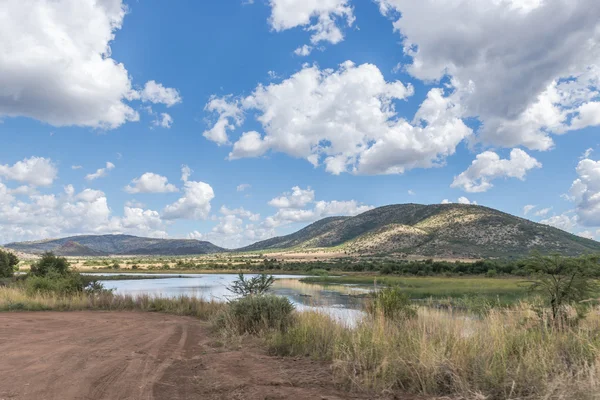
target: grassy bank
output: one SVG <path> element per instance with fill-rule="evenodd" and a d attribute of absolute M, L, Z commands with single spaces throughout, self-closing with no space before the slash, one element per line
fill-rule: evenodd
<path fill-rule="evenodd" d="M 579 326 L 561 330 L 549 329 L 544 316 L 538 316 L 529 305 L 522 304 L 510 310 L 493 310 L 481 319 L 451 317 L 445 312 L 421 308 L 416 319 L 390 321 L 381 317 L 367 318 L 354 329 L 346 328 L 317 313 L 304 313 L 297 316 L 296 323 L 285 332 L 270 335 L 267 340 L 274 355 L 305 356 L 331 361 L 338 378 L 357 389 L 368 387 L 384 391 L 408 392 L 434 396 L 455 396 L 468 399 L 600 399 L 600 318 L 598 309 Z"/>
<path fill-rule="evenodd" d="M 523 279 L 515 278 L 447 277 L 409 277 L 366 275 L 350 275 L 346 276 L 330 276 L 308 277 L 301 279 L 301 282 L 325 285 L 333 285 L 346 284 L 378 286 L 398 286 L 410 297 L 414 299 L 426 299 L 459 298 L 467 296 L 475 296 L 487 299 L 492 302 L 511 303 L 526 297 L 528 284 L 525 284 Z"/>
<path fill-rule="evenodd" d="M 221 303 L 204 301 L 196 298 L 184 296 L 172 299 L 168 299 L 144 295 L 136 296 L 118 295 L 108 292 L 91 295 L 83 293 L 78 294 L 62 295 L 51 293 L 40 293 L 33 295 L 28 294 L 24 288 L 10 287 L 0 287 L 0 311 L 82 311 L 86 310 L 119 311 L 136 311 L 163 312 L 176 315 L 191 316 L 207 320 L 223 309 L 225 305 Z"/>

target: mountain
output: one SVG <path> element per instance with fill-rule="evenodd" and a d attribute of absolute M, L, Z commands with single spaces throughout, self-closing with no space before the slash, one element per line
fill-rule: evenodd
<path fill-rule="evenodd" d="M 499 257 L 504 258 L 516 258 L 526 256 L 535 250 L 545 253 L 555 252 L 566 255 L 575 255 L 600 251 L 600 243 L 574 235 L 550 226 L 540 224 L 483 206 L 454 204 L 421 205 L 417 204 L 402 204 L 380 207 L 353 217 L 338 217 L 321 220 L 291 235 L 269 239 L 238 250 L 243 251 L 262 251 L 278 249 L 304 249 L 337 247 L 350 254 L 361 255 L 413 255 L 429 257 L 472 258 Z"/>
<path fill-rule="evenodd" d="M 7 244 L 3 247 L 30 254 L 39 254 L 49 251 L 62 256 L 91 256 L 124 255 L 192 255 L 225 252 L 226 250 L 209 242 L 187 239 L 164 239 L 146 238 L 127 235 L 84 235 L 57 239 Z"/>

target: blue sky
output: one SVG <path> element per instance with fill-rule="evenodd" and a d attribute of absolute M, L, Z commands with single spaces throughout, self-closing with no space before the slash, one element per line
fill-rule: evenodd
<path fill-rule="evenodd" d="M 226 0 L 217 2 L 92 0 L 10 1 L 0 12 L 0 232 L 0 243 L 79 234 L 127 233 L 160 237 L 195 238 L 233 247 L 290 232 L 328 215 L 353 215 L 378 206 L 396 203 L 474 202 L 594 238 L 600 237 L 600 168 L 597 135 L 600 123 L 600 10 L 593 0 L 444 0 L 309 1 L 301 0 Z M 193 172 L 181 174 L 185 165 Z"/>

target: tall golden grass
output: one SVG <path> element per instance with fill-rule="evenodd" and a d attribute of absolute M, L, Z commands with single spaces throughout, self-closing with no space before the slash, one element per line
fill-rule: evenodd
<path fill-rule="evenodd" d="M 380 315 L 366 318 L 353 328 L 345 327 L 320 314 L 308 312 L 298 315 L 296 323 L 286 332 L 271 334 L 268 340 L 273 352 L 281 355 L 306 356 L 332 361 L 337 376 L 353 388 L 368 388 L 386 391 L 402 391 L 431 396 L 456 396 L 467 399 L 600 399 L 600 318 L 597 309 L 576 327 L 559 329 L 551 328 L 545 316 L 538 316 L 528 304 L 523 303 L 509 310 L 492 310 L 482 318 L 472 318 L 465 315 L 453 316 L 446 311 L 419 308 L 417 318 L 392 321 Z"/>
<path fill-rule="evenodd" d="M 166 298 L 144 295 L 135 296 L 119 295 L 107 292 L 91 295 L 83 294 L 61 295 L 53 293 L 40 293 L 32 295 L 27 293 L 23 288 L 7 287 L 0 287 L 0 311 L 74 311 L 89 310 L 162 312 L 176 315 L 191 316 L 204 320 L 208 320 L 225 308 L 224 304 L 211 301 L 210 302 L 192 297 L 182 296 L 175 298 Z"/>

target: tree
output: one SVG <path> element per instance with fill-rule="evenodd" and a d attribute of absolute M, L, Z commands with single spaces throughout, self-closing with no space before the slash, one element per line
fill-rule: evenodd
<path fill-rule="evenodd" d="M 530 290 L 535 293 L 539 293 L 548 303 L 551 309 L 553 320 L 558 323 L 562 318 L 564 311 L 564 307 L 588 299 L 596 293 L 598 289 L 597 279 L 598 258 L 587 256 L 576 258 L 568 258 L 558 255 L 544 256 L 536 254 L 529 260 L 527 265 L 532 274 Z"/>
<path fill-rule="evenodd" d="M 240 273 L 237 280 L 234 281 L 231 286 L 227 287 L 228 290 L 233 293 L 244 297 L 254 295 L 262 295 L 266 293 L 274 282 L 274 277 L 271 275 L 261 274 L 248 279 L 245 278 L 243 273 Z"/>
<path fill-rule="evenodd" d="M 11 252 L 0 250 L 0 278 L 12 277 L 14 273 L 15 267 L 19 264 L 19 260 L 17 256 Z"/>
<path fill-rule="evenodd" d="M 61 275 L 66 275 L 70 272 L 69 270 L 70 264 L 65 257 L 58 257 L 51 252 L 45 252 L 42 258 L 32 265 L 30 273 L 34 276 L 46 276 L 51 273 Z"/>

